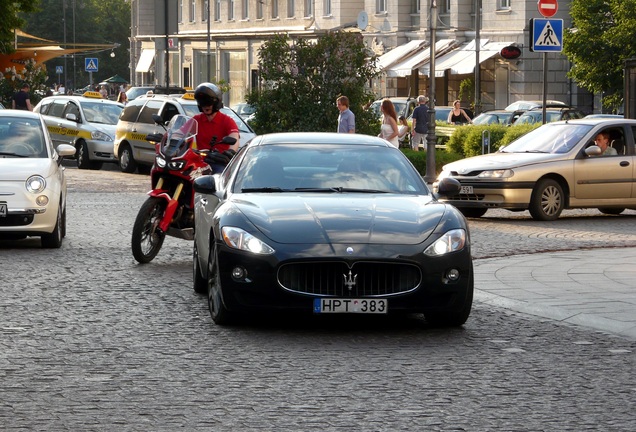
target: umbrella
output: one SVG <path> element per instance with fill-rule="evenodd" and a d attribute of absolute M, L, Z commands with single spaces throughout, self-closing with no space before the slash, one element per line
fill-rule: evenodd
<path fill-rule="evenodd" d="M 113 76 L 103 81 L 103 82 L 108 83 L 126 83 L 127 85 L 128 81 L 127 80 L 117 74 Z"/>

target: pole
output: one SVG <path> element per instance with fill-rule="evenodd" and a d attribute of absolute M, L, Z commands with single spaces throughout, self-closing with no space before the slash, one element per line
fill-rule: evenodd
<path fill-rule="evenodd" d="M 64 45 L 64 49 L 67 49 L 67 35 L 66 26 L 67 28 L 66 21 L 66 4 L 64 1 L 63 6 L 63 31 Z M 67 59 L 68 55 L 66 53 L 64 56 L 64 87 L 66 87 L 68 81 L 67 78 L 67 73 L 68 69 L 67 64 Z"/>
<path fill-rule="evenodd" d="M 427 138 L 426 171 L 425 180 L 427 184 L 432 184 L 436 178 L 436 173 L 435 150 L 437 140 L 435 130 L 435 96 L 436 92 L 435 85 L 435 75 L 436 37 L 437 21 L 438 17 L 437 12 L 436 0 L 431 0 L 430 12 L 429 16 L 430 24 L 430 44 L 429 85 L 429 122 Z"/>
<path fill-rule="evenodd" d="M 72 8 L 73 30 L 73 47 L 75 51 L 76 45 L 75 18 L 75 14 L 76 0 L 72 0 Z M 77 89 L 76 79 L 77 75 L 76 74 L 76 55 L 74 50 L 73 57 L 73 80 L 72 78 L 73 89 L 74 91 L 76 87 Z"/>
<path fill-rule="evenodd" d="M 543 117 L 542 123 L 545 124 L 546 122 L 546 110 L 547 88 L 547 71 L 548 67 L 547 58 L 547 53 L 543 51 L 543 79 L 542 102 L 542 119 Z"/>
<path fill-rule="evenodd" d="M 481 16 L 481 0 L 475 0 L 475 50 L 476 54 L 475 73 L 475 84 L 474 115 L 479 114 L 481 109 L 481 91 L 480 84 L 481 80 L 480 57 L 480 38 Z"/>
<path fill-rule="evenodd" d="M 169 0 L 164 0 L 164 14 L 165 36 L 165 71 L 166 87 L 170 87 L 169 68 L 169 48 L 168 43 L 169 35 L 169 31 L 168 27 L 169 23 L 168 15 L 169 13 L 169 9 L 168 4 Z"/>
<path fill-rule="evenodd" d="M 211 49 L 211 40 L 210 42 L 211 36 L 211 9 L 210 5 L 212 0 L 207 0 L 207 15 L 208 13 L 207 20 L 207 82 L 211 82 L 211 67 L 210 63 Z"/>

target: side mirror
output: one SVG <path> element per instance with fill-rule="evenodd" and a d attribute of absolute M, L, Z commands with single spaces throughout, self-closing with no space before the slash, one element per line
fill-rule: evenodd
<path fill-rule="evenodd" d="M 602 151 L 600 147 L 595 145 L 591 145 L 590 147 L 585 148 L 585 154 L 588 156 L 598 156 L 602 155 Z"/>
<path fill-rule="evenodd" d="M 72 113 L 69 113 L 65 115 L 65 118 L 70 121 L 77 122 L 75 123 L 79 122 L 77 117 L 76 114 Z"/>
<path fill-rule="evenodd" d="M 222 139 L 221 143 L 232 145 L 236 143 L 237 139 L 233 137 L 227 136 Z"/>
<path fill-rule="evenodd" d="M 455 195 L 459 193 L 461 189 L 461 185 L 459 181 L 453 178 L 447 177 L 435 183 L 434 188 L 439 195 L 444 195 L 448 196 Z"/>
<path fill-rule="evenodd" d="M 161 142 L 162 138 L 163 138 L 163 134 L 157 133 L 152 133 L 154 134 L 150 134 L 146 135 L 145 140 L 155 143 Z"/>
<path fill-rule="evenodd" d="M 151 115 L 153 120 L 157 125 L 159 125 L 165 128 L 165 122 L 164 122 L 162 117 L 155 113 Z"/>
<path fill-rule="evenodd" d="M 208 194 L 212 194 L 216 192 L 215 179 L 213 175 L 205 175 L 199 177 L 194 181 L 193 188 L 196 193 Z"/>

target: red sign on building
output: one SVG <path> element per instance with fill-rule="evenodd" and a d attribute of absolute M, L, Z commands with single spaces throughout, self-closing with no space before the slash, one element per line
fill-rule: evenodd
<path fill-rule="evenodd" d="M 558 9 L 558 4 L 557 0 L 538 0 L 538 10 L 541 15 L 547 18 L 552 17 L 557 13 Z"/>

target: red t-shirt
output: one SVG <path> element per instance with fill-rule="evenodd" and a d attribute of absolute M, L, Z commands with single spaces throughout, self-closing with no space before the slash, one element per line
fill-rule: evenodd
<path fill-rule="evenodd" d="M 221 112 L 217 112 L 210 122 L 206 115 L 202 113 L 195 115 L 194 118 L 198 123 L 197 144 L 197 149 L 209 149 L 213 137 L 216 137 L 217 142 L 219 142 L 225 137 L 233 133 L 238 133 L 239 131 L 235 121 L 229 116 Z M 220 152 L 222 152 L 229 149 L 231 145 L 225 144 L 217 144 L 213 147 Z"/>

